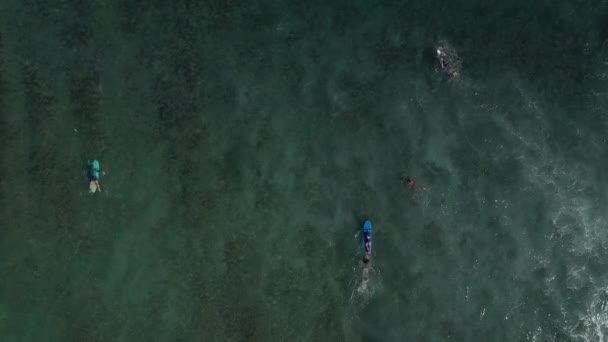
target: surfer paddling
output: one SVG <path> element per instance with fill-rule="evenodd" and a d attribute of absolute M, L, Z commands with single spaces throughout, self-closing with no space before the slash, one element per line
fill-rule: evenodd
<path fill-rule="evenodd" d="M 89 186 L 89 193 L 102 192 L 100 184 L 99 179 L 102 173 L 101 172 L 100 164 L 98 160 L 94 160 L 93 162 L 89 163 L 88 168 L 89 166 L 88 174 Z"/>
<path fill-rule="evenodd" d="M 364 267 L 368 267 L 371 261 L 372 241 L 372 228 L 371 223 L 370 221 L 366 221 L 364 225 L 363 232 L 363 247 L 365 255 L 364 256 L 363 261 Z"/>
<path fill-rule="evenodd" d="M 438 60 L 443 71 L 447 73 L 450 77 L 457 77 L 459 76 L 459 72 L 451 61 L 451 59 L 446 48 L 439 46 L 436 51 Z"/>
<path fill-rule="evenodd" d="M 366 236 L 365 237 L 366 240 L 365 245 L 365 254 L 363 260 L 364 267 L 368 267 L 370 263 L 371 259 L 371 242 L 369 239 L 369 235 L 368 235 Z"/>
<path fill-rule="evenodd" d="M 416 182 L 409 176 L 407 176 L 404 182 L 405 182 L 406 186 L 407 186 L 412 189 L 414 189 L 416 186 Z"/>
<path fill-rule="evenodd" d="M 361 282 L 359 286 L 357 291 L 360 293 L 369 293 L 370 287 L 369 287 L 371 267 L 372 239 L 372 224 L 370 220 L 366 220 L 363 225 L 362 229 L 362 233 L 360 237 L 364 254 L 363 260 L 362 277 Z"/>

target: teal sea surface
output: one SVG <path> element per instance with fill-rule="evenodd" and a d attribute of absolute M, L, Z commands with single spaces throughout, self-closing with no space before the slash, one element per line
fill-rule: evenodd
<path fill-rule="evenodd" d="M 0 341 L 608 341 L 608 1 L 281 1 L 1 0 L 0 5 Z M 359 232 L 366 218 L 375 224 L 371 268 L 364 269 Z M 101 192 L 88 194 L 86 162 L 96 159 L 102 163 Z M 434 51 L 447 46 L 461 74 L 450 79 L 440 68 Z M 417 182 L 413 190 L 403 183 L 408 175 Z"/>

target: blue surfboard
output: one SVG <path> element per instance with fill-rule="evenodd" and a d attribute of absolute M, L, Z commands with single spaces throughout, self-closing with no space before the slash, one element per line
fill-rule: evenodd
<path fill-rule="evenodd" d="M 373 234 L 372 228 L 372 224 L 370 220 L 366 220 L 363 225 L 362 232 L 362 246 L 364 253 L 365 251 L 365 237 L 367 233 L 369 236 L 370 246 L 371 244 L 373 248 L 372 237 L 372 232 Z M 371 252 L 371 247 L 370 250 Z"/>

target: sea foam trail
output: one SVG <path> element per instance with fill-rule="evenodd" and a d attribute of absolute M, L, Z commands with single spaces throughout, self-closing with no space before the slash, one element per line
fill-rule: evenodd
<path fill-rule="evenodd" d="M 531 265 L 533 269 L 548 269 L 544 284 L 546 288 L 543 292 L 561 308 L 563 319 L 553 318 L 563 322 L 564 330 L 569 332 L 574 338 L 586 341 L 604 341 L 608 334 L 608 296 L 602 281 L 604 277 L 593 273 L 587 266 L 588 260 L 605 255 L 605 247 L 608 243 L 607 219 L 605 213 L 597 205 L 601 197 L 594 185 L 594 175 L 593 164 L 567 157 L 566 151 L 555 150 L 550 147 L 550 123 L 543 107 L 531 92 L 526 90 L 517 79 L 513 82 L 528 110 L 525 124 L 496 114 L 493 119 L 506 135 L 513 146 L 520 146 L 516 149 L 522 170 L 522 186 L 542 195 L 546 213 L 554 230 L 544 232 L 546 242 L 541 250 L 535 250 L 537 265 Z M 590 288 L 592 296 L 585 312 L 577 319 L 564 310 L 565 301 L 572 297 L 571 291 L 575 291 L 577 297 L 585 298 Z M 527 339 L 533 341 L 552 336 L 539 325 L 537 330 L 528 332 Z M 556 275 L 561 267 L 566 267 L 566 284 L 557 284 Z M 561 255 L 558 260 L 554 259 L 556 247 Z M 590 153 L 598 145 L 592 145 Z M 594 141 L 592 135 L 589 140 Z"/>

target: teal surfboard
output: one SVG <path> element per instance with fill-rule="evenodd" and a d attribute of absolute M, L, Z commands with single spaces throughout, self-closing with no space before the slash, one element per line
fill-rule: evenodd
<path fill-rule="evenodd" d="M 95 193 L 98 189 L 96 184 L 91 184 L 91 181 L 98 180 L 99 180 L 101 176 L 101 172 L 100 163 L 98 160 L 93 160 L 89 165 L 89 172 L 88 176 L 89 180 L 89 189 L 91 193 Z"/>

